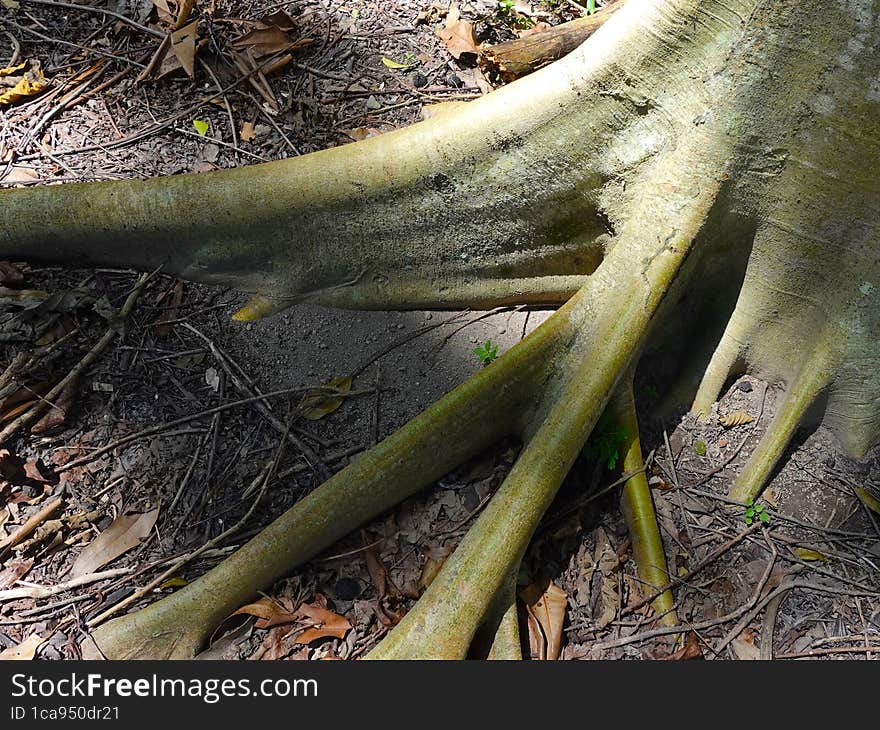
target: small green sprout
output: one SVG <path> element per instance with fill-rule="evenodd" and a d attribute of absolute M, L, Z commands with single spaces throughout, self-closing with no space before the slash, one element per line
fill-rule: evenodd
<path fill-rule="evenodd" d="M 705 441 L 700 440 L 694 443 L 694 450 L 697 455 L 702 456 L 706 456 L 707 452 L 707 445 Z"/>
<path fill-rule="evenodd" d="M 591 15 L 597 11 L 596 0 L 587 0 L 587 3 L 586 7 L 588 15 Z"/>
<path fill-rule="evenodd" d="M 764 505 L 759 504 L 755 505 L 753 501 L 749 499 L 744 515 L 746 524 L 750 526 L 757 520 L 765 524 L 769 524 L 771 518 L 769 514 L 765 509 Z"/>
<path fill-rule="evenodd" d="M 620 456 L 620 445 L 626 440 L 626 433 L 624 429 L 603 416 L 599 421 L 596 428 L 587 445 L 587 454 L 593 459 L 604 462 L 608 470 L 613 470 L 616 466 Z"/>
<path fill-rule="evenodd" d="M 483 345 L 476 347 L 473 351 L 478 357 L 484 366 L 488 365 L 494 361 L 498 356 L 498 345 L 492 343 L 491 340 L 487 340 Z"/>

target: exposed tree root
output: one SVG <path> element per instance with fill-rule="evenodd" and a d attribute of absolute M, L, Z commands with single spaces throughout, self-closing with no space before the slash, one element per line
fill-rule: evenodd
<path fill-rule="evenodd" d="M 589 41 L 557 64 L 421 124 L 348 146 L 264 166 L 158 180 L 3 191 L 0 257 L 158 267 L 197 281 L 231 284 L 256 296 L 235 318 L 256 319 L 300 299 L 354 308 L 489 307 L 502 303 L 567 303 L 522 343 L 310 494 L 221 565 L 177 593 L 143 610 L 100 626 L 93 637 L 109 657 L 182 657 L 192 655 L 224 617 L 291 568 L 506 435 L 519 435 L 525 446 L 507 478 L 417 605 L 370 656 L 374 658 L 465 657 L 480 627 L 495 625 L 496 656 L 515 653 L 509 586 L 535 529 L 612 394 L 625 387 L 616 410 L 630 437 L 625 469 L 642 465 L 628 376 L 648 339 L 687 319 L 685 351 L 715 352 L 703 376 L 683 366 L 696 411 L 707 412 L 730 375 L 741 368 L 789 386 L 782 407 L 734 486 L 731 496 L 742 501 L 758 495 L 810 405 L 821 397 L 825 421 L 854 455 L 880 442 L 880 213 L 876 161 L 880 156 L 880 31 L 875 0 L 828 5 L 821 16 L 803 0 L 629 0 Z M 644 478 L 632 477 L 623 498 L 642 576 L 653 587 L 668 581 Z M 672 605 L 666 593 L 652 599 L 658 611 Z"/>
<path fill-rule="evenodd" d="M 795 381 L 790 385 L 776 414 L 756 449 L 731 487 L 729 494 L 730 498 L 742 502 L 748 502 L 754 500 L 766 484 L 771 473 L 781 458 L 804 415 L 820 394 L 828 386 L 831 376 L 828 367 L 819 356 L 807 361 Z"/>
<path fill-rule="evenodd" d="M 624 486 L 621 501 L 621 508 L 628 527 L 639 577 L 648 588 L 656 590 L 670 582 L 663 545 L 651 495 L 644 468 L 631 377 L 620 385 L 610 406 L 614 417 L 625 433 L 623 468 L 624 473 L 634 473 Z M 653 601 L 652 606 L 665 625 L 671 626 L 677 623 L 672 592 L 667 590 Z"/>

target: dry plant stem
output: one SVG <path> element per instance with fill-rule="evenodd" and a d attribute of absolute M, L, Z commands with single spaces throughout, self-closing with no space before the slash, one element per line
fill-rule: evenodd
<path fill-rule="evenodd" d="M 99 626 L 92 636 L 103 654 L 110 658 L 184 658 L 193 656 L 220 622 L 259 591 L 358 526 L 422 488 L 517 428 L 516 414 L 520 412 L 526 396 L 546 375 L 547 364 L 559 341 L 566 333 L 566 319 L 557 315 L 520 344 L 348 466 L 285 513 L 225 561 L 190 585 L 142 610 Z"/>
<path fill-rule="evenodd" d="M 48 408 L 54 404 L 55 399 L 91 365 L 119 334 L 119 326 L 111 326 L 82 359 L 42 398 L 38 401 L 27 411 L 7 425 L 0 433 L 0 444 L 4 443 L 20 429 L 30 424 Z M 122 324 L 126 321 L 134 306 L 143 287 L 150 278 L 149 274 L 141 274 L 118 314 L 118 319 Z"/>
<path fill-rule="evenodd" d="M 623 468 L 625 473 L 636 472 L 625 484 L 621 498 L 621 506 L 630 536 L 639 577 L 647 586 L 656 590 L 668 583 L 670 579 L 663 545 L 654 507 L 653 500 L 644 469 L 632 383 L 629 376 L 619 387 L 610 405 L 612 415 L 625 434 Z M 651 605 L 665 626 L 674 626 L 677 622 L 672 592 L 667 590 L 655 599 Z"/>

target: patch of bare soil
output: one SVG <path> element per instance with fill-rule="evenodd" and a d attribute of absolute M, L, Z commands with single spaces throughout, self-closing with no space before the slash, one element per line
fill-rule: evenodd
<path fill-rule="evenodd" d="M 139 290 L 134 272 L 47 268 L 0 265 L 0 430 L 0 651 L 45 659 L 73 658 L 95 617 L 151 602 L 193 580 L 326 478 L 483 366 L 473 350 L 490 339 L 503 355 L 549 313 L 518 308 L 491 313 L 339 313 L 306 304 L 247 326 L 229 320 L 241 296 L 152 275 Z M 77 9 L 52 0 L 22 0 L 19 10 L 0 9 L 0 66 L 39 60 L 49 89 L 0 109 L 0 186 L 29 185 L 198 172 L 288 157 L 378 134 L 419 120 L 436 103 L 474 99 L 492 88 L 471 53 L 456 59 L 436 31 L 447 25 L 449 7 L 422 1 L 203 2 L 194 10 L 198 33 L 162 59 L 156 51 L 179 11 L 175 2 L 94 3 Z M 664 415 L 656 385 L 646 378 L 639 405 L 654 494 L 683 629 L 677 636 L 656 622 L 636 574 L 618 506 L 620 475 L 613 442 L 597 433 L 542 524 L 520 572 L 521 622 L 526 657 L 643 658 L 871 657 L 880 650 L 880 606 L 877 600 L 880 531 L 854 490 L 880 486 L 878 458 L 856 464 L 842 457 L 820 429 L 794 445 L 769 490 L 751 513 L 722 496 L 774 414 L 777 389 L 747 376 L 732 385 L 709 419 Z M 229 622 L 205 656 L 231 658 L 359 658 L 399 621 L 497 489 L 517 455 L 518 443 L 506 443 L 446 476 L 439 484 L 326 551 Z M 480 1 L 459 8 L 480 43 L 507 40 L 536 22 L 556 23 L 576 16 L 575 3 L 517 4 Z M 334 404 L 307 402 L 316 421 L 302 417 L 308 388 L 354 374 L 351 394 Z M 258 505 L 258 478 L 278 460 Z M 181 565 L 179 558 L 207 544 L 210 548 Z M 263 31 L 268 48 L 254 48 L 256 31 Z M 286 60 L 262 74 L 265 59 Z M 281 624 L 263 629 L 268 614 Z M 719 418 L 740 413 L 725 427 Z"/>

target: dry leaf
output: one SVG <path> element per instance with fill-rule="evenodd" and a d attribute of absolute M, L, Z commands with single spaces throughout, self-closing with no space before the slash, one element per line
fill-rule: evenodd
<path fill-rule="evenodd" d="M 265 597 L 253 603 L 243 606 L 231 615 L 249 615 L 257 617 L 256 627 L 262 629 L 271 628 L 280 625 L 292 623 L 298 621 L 298 614 L 288 610 L 278 602 L 268 597 Z"/>
<path fill-rule="evenodd" d="M 755 637 L 754 632 L 746 627 L 738 637 L 731 642 L 731 646 L 738 660 L 757 660 L 760 656 L 760 649 L 755 643 Z"/>
<path fill-rule="evenodd" d="M 19 65 L 0 69 L 0 106 L 7 105 L 26 97 L 35 95 L 43 91 L 49 84 L 41 69 L 40 64 L 37 60 L 29 60 Z"/>
<path fill-rule="evenodd" d="M 32 660 L 35 656 L 37 651 L 45 641 L 37 634 L 32 634 L 18 645 L 6 649 L 0 653 L 0 661 L 15 660 Z"/>
<path fill-rule="evenodd" d="M 335 638 L 342 639 L 351 628 L 351 624 L 346 618 L 327 609 L 316 605 L 304 604 L 297 609 L 297 614 L 306 617 L 316 624 L 302 632 L 294 639 L 294 643 L 309 644 L 323 638 Z"/>
<path fill-rule="evenodd" d="M 317 420 L 337 410 L 343 403 L 344 397 L 316 390 L 307 393 L 300 402 L 299 407 L 302 417 L 308 420 Z M 325 384 L 324 387 L 333 388 L 343 393 L 349 392 L 352 385 L 352 378 L 348 376 L 333 379 Z"/>
<path fill-rule="evenodd" d="M 684 646 L 668 656 L 662 657 L 663 660 L 672 661 L 680 661 L 698 659 L 702 657 L 702 651 L 695 632 L 689 631 Z"/>
<path fill-rule="evenodd" d="M 39 181 L 39 176 L 36 170 L 32 168 L 21 166 L 12 166 L 9 170 L 0 180 L 5 184 L 27 184 Z"/>
<path fill-rule="evenodd" d="M 167 1 L 168 0 L 151 0 L 154 7 L 155 7 L 158 19 L 162 22 L 169 25 L 173 24 L 176 19 L 176 15 L 171 9 Z"/>
<path fill-rule="evenodd" d="M 854 490 L 865 506 L 874 512 L 880 515 L 880 501 L 875 496 L 865 489 L 860 487 L 855 487 Z"/>
<path fill-rule="evenodd" d="M 599 615 L 596 621 L 598 627 L 603 628 L 612 622 L 616 616 L 618 608 L 618 589 L 617 572 L 619 565 L 619 558 L 604 530 L 600 528 L 595 531 L 597 536 L 596 543 L 597 563 L 600 574 L 601 587 L 599 595 Z"/>
<path fill-rule="evenodd" d="M 443 547 L 429 550 L 425 550 L 427 555 L 427 559 L 422 569 L 418 582 L 419 589 L 423 591 L 431 584 L 442 568 L 448 556 L 452 553 L 452 549 L 448 547 Z"/>
<path fill-rule="evenodd" d="M 17 284 L 22 282 L 24 278 L 22 273 L 13 263 L 6 261 L 0 261 L 0 285 Z"/>
<path fill-rule="evenodd" d="M 178 318 L 178 310 L 182 302 L 184 290 L 184 284 L 181 279 L 177 279 L 172 287 L 161 294 L 156 303 L 158 305 L 162 303 L 168 295 L 170 290 L 170 301 L 158 319 L 155 325 L 155 332 L 158 337 L 164 337 L 171 333 L 172 326 L 169 322 Z"/>
<path fill-rule="evenodd" d="M 519 594 L 525 603 L 530 619 L 529 625 L 530 635 L 530 645 L 538 649 L 538 656 L 532 656 L 537 659 L 555 660 L 559 658 L 562 641 L 562 632 L 567 603 L 567 597 L 564 591 L 556 585 L 548 578 L 544 577 L 520 590 Z M 532 632 L 539 628 L 541 635 L 539 642 L 532 643 Z"/>
<path fill-rule="evenodd" d="M 359 127 L 349 130 L 340 130 L 340 132 L 355 141 L 359 141 L 382 134 L 382 130 L 372 127 Z"/>
<path fill-rule="evenodd" d="M 49 411 L 32 426 L 31 431 L 32 434 L 41 434 L 63 424 L 73 407 L 78 391 L 78 377 L 74 377 L 62 390 L 57 397 Z"/>
<path fill-rule="evenodd" d="M 123 515 L 118 518 L 78 555 L 69 577 L 74 578 L 91 573 L 138 545 L 149 535 L 158 518 L 159 508 L 145 513 Z"/>
<path fill-rule="evenodd" d="M 719 421 L 722 426 L 726 428 L 731 428 L 747 424 L 755 421 L 754 417 L 743 411 L 736 411 L 719 417 Z"/>
<path fill-rule="evenodd" d="M 402 63 L 384 56 L 381 59 L 384 66 L 390 69 L 395 69 L 395 70 L 412 68 L 415 64 Z"/>
<path fill-rule="evenodd" d="M 171 37 L 172 50 L 180 65 L 190 78 L 194 78 L 195 62 L 195 56 L 197 48 L 198 28 L 198 21 L 194 21 L 181 28 L 172 32 Z"/>
<path fill-rule="evenodd" d="M 6 562 L 2 571 L 0 571 L 0 590 L 8 588 L 12 586 L 25 575 L 26 575 L 33 565 L 33 559 L 19 559 L 15 560 L 10 560 Z"/>
<path fill-rule="evenodd" d="M 436 33 L 444 43 L 450 54 L 457 59 L 461 59 L 462 55 L 468 54 L 478 56 L 479 50 L 472 24 L 460 19 L 458 7 L 453 5 L 449 11 L 444 29 L 436 30 Z"/>
<path fill-rule="evenodd" d="M 249 121 L 247 121 L 242 123 L 239 135 L 242 142 L 250 142 L 255 138 L 256 134 L 254 123 Z"/>

